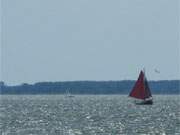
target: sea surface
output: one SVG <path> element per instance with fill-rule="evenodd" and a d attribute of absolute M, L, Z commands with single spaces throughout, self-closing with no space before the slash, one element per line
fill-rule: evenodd
<path fill-rule="evenodd" d="M 180 135 L 180 96 L 170 95 L 166 96 L 160 95 L 154 95 L 154 105 L 135 105 L 133 100 L 124 95 L 75 95 L 75 97 L 67 97 L 63 95 L 4 95 L 0 97 L 0 133 L 3 135 Z"/>

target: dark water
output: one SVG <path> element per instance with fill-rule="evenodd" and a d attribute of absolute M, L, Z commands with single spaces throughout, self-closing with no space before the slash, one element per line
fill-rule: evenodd
<path fill-rule="evenodd" d="M 113 96 L 91 96 L 76 96 L 73 98 L 68 98 L 62 95 L 61 96 L 57 95 L 49 96 L 39 96 L 1 96 L 0 105 L 0 131 L 2 135 L 122 135 L 152 135 L 156 134 L 159 135 L 180 135 L 180 101 L 179 96 L 154 96 L 154 105 L 145 106 L 143 105 L 136 105 L 129 99 L 125 96 L 119 96 L 121 95 Z"/>

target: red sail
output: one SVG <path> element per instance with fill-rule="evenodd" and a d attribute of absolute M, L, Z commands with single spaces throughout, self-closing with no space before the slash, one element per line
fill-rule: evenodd
<path fill-rule="evenodd" d="M 147 98 L 152 97 L 150 89 L 146 78 L 145 79 L 144 83 L 145 81 L 145 89 Z"/>
<path fill-rule="evenodd" d="M 151 96 L 151 93 L 146 79 L 145 78 L 143 71 L 141 71 L 138 79 L 129 96 L 140 99 L 145 99 Z"/>

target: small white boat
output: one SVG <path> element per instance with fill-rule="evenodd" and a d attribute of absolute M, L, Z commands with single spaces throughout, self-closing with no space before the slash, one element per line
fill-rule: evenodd
<path fill-rule="evenodd" d="M 65 97 L 69 98 L 76 97 L 70 93 L 69 90 L 66 90 L 66 92 Z"/>

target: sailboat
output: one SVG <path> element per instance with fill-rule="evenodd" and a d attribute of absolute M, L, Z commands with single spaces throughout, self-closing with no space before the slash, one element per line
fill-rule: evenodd
<path fill-rule="evenodd" d="M 66 97 L 71 98 L 75 96 L 71 94 L 70 94 L 69 90 L 66 90 Z"/>
<path fill-rule="evenodd" d="M 137 99 L 136 101 L 135 99 L 135 103 L 137 104 L 144 105 L 142 104 L 147 105 L 151 105 L 153 104 L 153 100 L 151 92 L 149 87 L 148 82 L 145 75 L 145 71 L 142 71 L 142 69 L 139 75 L 138 79 L 135 84 L 132 90 L 129 95 L 131 97 Z"/>

